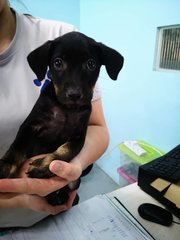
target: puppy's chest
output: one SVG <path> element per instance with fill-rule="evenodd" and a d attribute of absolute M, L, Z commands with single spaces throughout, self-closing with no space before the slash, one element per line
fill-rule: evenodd
<path fill-rule="evenodd" d="M 72 135 L 74 130 L 81 126 L 82 115 L 80 112 L 70 111 L 66 112 L 61 109 L 62 108 L 57 107 L 53 107 L 50 111 L 46 112 L 41 116 L 33 127 L 33 130 L 35 130 L 39 137 L 46 137 L 55 136 L 53 137 L 59 136 L 62 138 L 67 138 L 71 135 Z"/>

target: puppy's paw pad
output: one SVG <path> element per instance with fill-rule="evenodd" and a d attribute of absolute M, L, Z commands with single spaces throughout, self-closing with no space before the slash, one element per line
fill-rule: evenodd
<path fill-rule="evenodd" d="M 51 172 L 50 172 L 49 168 L 49 164 L 45 164 L 44 158 L 40 158 L 42 159 L 37 159 L 30 163 L 30 166 L 26 174 L 29 176 L 27 177 L 36 178 L 49 178 L 55 175 Z"/>

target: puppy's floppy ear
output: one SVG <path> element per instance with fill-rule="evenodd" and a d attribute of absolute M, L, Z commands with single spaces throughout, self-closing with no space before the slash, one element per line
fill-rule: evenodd
<path fill-rule="evenodd" d="M 39 81 L 43 80 L 47 71 L 48 61 L 48 57 L 50 48 L 52 41 L 48 41 L 41 46 L 34 50 L 28 55 L 27 59 L 30 66 L 32 70 L 33 70 L 37 77 Z"/>
<path fill-rule="evenodd" d="M 124 61 L 124 59 L 122 55 L 115 50 L 101 43 L 98 43 L 98 47 L 100 48 L 101 54 L 100 53 L 101 57 L 102 63 L 104 66 L 105 64 L 106 70 L 108 74 L 111 79 L 116 80 L 119 73 L 122 68 Z"/>

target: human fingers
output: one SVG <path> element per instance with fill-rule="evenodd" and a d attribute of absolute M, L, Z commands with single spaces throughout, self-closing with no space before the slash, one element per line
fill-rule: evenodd
<path fill-rule="evenodd" d="M 72 205 L 76 196 L 76 191 L 74 191 L 69 194 L 69 198 L 67 202 L 68 203 L 62 204 L 64 205 L 59 205 L 53 206 L 48 203 L 46 199 L 46 198 L 34 195 L 24 195 L 24 205 L 26 208 L 30 208 L 35 211 L 38 211 L 47 213 L 51 215 L 55 215 L 59 213 L 67 210 L 72 207 Z"/>
<path fill-rule="evenodd" d="M 70 193 L 69 198 L 66 204 L 61 205 L 53 206 L 48 203 L 46 198 L 35 195 L 22 194 L 8 193 L 0 193 L 0 208 L 25 208 L 40 212 L 42 212 L 53 215 L 57 214 L 70 208 L 71 208 L 72 205 L 74 201 L 76 195 L 76 191 L 74 191 Z"/>
<path fill-rule="evenodd" d="M 76 161 L 77 162 L 66 162 L 58 160 L 54 160 L 50 165 L 49 167 L 50 171 L 57 175 L 59 177 L 65 179 L 69 182 L 73 181 L 79 178 L 82 172 L 82 168 L 80 164 Z"/>
<path fill-rule="evenodd" d="M 52 192 L 53 192 L 63 187 L 68 184 L 67 180 L 58 178 L 59 177 L 52 177 L 54 178 L 46 179 L 26 178 L 6 179 L 0 179 L 0 192 L 16 193 L 35 194 L 39 195 L 40 196 L 45 196 Z"/>
<path fill-rule="evenodd" d="M 20 194 L 12 193 L 0 193 L 0 208 L 11 208 L 20 207 L 20 206 L 18 199 L 18 195 Z"/>

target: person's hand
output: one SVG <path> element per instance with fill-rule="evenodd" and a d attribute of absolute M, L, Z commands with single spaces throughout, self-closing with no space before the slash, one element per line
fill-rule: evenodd
<path fill-rule="evenodd" d="M 50 166 L 50 170 L 58 176 L 53 177 L 49 179 L 44 179 L 28 178 L 26 174 L 29 164 L 29 162 L 35 159 L 43 157 L 40 155 L 30 159 L 29 161 L 26 161 L 21 170 L 20 174 L 20 178 L 12 179 L 0 179 L 0 207 L 27 207 L 32 209 L 36 211 L 45 211 L 50 214 L 55 214 L 58 212 L 63 211 L 71 207 L 75 197 L 77 191 L 73 191 L 70 195 L 69 199 L 67 203 L 61 206 L 57 206 L 53 207 L 47 203 L 46 199 L 42 197 L 63 187 L 69 183 L 77 179 L 81 175 L 82 171 L 81 165 L 79 164 L 77 160 L 70 162 L 72 163 L 67 163 L 62 161 L 56 160 L 52 162 Z M 2 200 L 6 198 L 6 202 Z"/>
<path fill-rule="evenodd" d="M 47 202 L 46 198 L 36 195 L 29 194 L 9 193 L 0 193 L 0 208 L 28 208 L 35 211 L 39 212 L 43 212 L 51 215 L 55 215 L 61 212 L 70 209 L 74 201 L 76 195 L 76 191 L 72 191 L 74 192 L 70 192 L 68 202 L 62 205 L 53 206 L 47 203 Z"/>
<path fill-rule="evenodd" d="M 28 168 L 31 161 L 39 158 L 41 158 L 45 155 L 40 155 L 27 160 L 21 169 L 20 175 L 20 178 L 8 179 L 0 179 L 0 192 L 16 193 L 29 194 L 35 194 L 39 196 L 47 196 L 48 194 L 53 192 L 63 187 L 69 183 L 79 178 L 82 172 L 82 169 L 80 165 L 76 159 L 76 161 L 72 161 L 69 163 L 62 161 L 58 160 L 54 160 L 50 165 L 50 171 L 51 171 L 58 176 L 56 176 L 48 179 L 28 178 L 26 174 Z"/>

